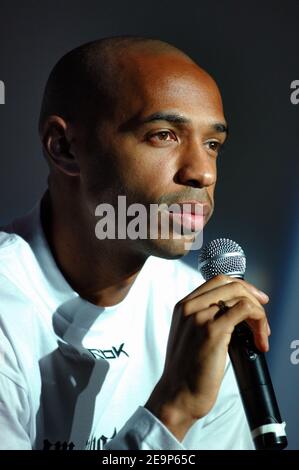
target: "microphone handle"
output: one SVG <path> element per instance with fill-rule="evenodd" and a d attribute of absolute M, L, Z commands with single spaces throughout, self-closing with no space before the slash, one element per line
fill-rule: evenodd
<path fill-rule="evenodd" d="M 270 449 L 284 449 L 288 444 L 285 431 L 285 423 L 282 422 L 275 394 L 264 354 L 255 347 L 253 333 L 245 321 L 235 327 L 229 346 L 228 352 L 233 366 L 241 397 L 255 446 L 257 450 Z"/>

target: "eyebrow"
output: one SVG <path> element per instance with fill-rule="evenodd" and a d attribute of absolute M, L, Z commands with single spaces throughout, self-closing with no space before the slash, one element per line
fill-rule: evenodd
<path fill-rule="evenodd" d="M 162 120 L 174 123 L 189 123 L 192 121 L 191 120 L 179 114 L 165 113 L 159 112 L 151 115 L 141 120 L 141 123 L 147 123 L 149 122 Z"/>
<path fill-rule="evenodd" d="M 151 115 L 140 120 L 140 124 L 144 124 L 149 122 L 158 121 L 166 121 L 171 123 L 182 124 L 190 124 L 191 120 L 188 118 L 179 114 L 171 113 L 165 113 L 159 112 L 157 113 L 151 114 Z M 217 132 L 222 133 L 226 133 L 228 136 L 228 126 L 224 123 L 220 122 L 216 122 L 210 125 L 211 129 Z"/>

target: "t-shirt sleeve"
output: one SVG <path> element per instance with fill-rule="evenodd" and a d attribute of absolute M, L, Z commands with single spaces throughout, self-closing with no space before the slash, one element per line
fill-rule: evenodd
<path fill-rule="evenodd" d="M 15 383 L 12 379 L 8 377 L 0 371 L 0 428 L 1 432 L 0 445 L 0 450 L 31 450 L 32 448 L 29 435 L 27 431 L 27 427 L 29 416 L 29 409 L 27 393 L 23 388 Z"/>
<path fill-rule="evenodd" d="M 20 371 L 18 362 L 7 336 L 0 326 L 0 450 L 28 450 L 32 449 L 30 437 L 30 408 L 28 396 L 28 392 L 25 381 Z"/>
<path fill-rule="evenodd" d="M 149 411 L 145 408 L 140 406 L 114 438 L 105 445 L 103 450 L 184 450 L 188 449 L 205 450 L 254 450 L 254 446 L 241 401 L 240 397 L 236 397 L 232 405 L 225 411 L 216 417 L 215 416 L 210 419 L 204 419 L 203 422 L 198 421 L 189 431 L 182 442 L 179 442 L 167 428 Z"/>
<path fill-rule="evenodd" d="M 104 448 L 104 450 L 184 450 L 185 448 L 161 422 L 148 410 L 141 405 L 113 439 L 108 442 Z"/>

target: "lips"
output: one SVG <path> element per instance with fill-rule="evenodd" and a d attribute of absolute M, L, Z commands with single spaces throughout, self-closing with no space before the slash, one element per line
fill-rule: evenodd
<path fill-rule="evenodd" d="M 169 212 L 170 216 L 174 223 L 174 227 L 177 226 L 181 229 L 183 228 L 185 234 L 194 232 L 198 232 L 203 229 L 206 216 L 210 213 L 210 208 L 209 204 L 205 203 L 201 203 L 197 201 L 192 200 L 190 201 L 185 201 L 176 203 L 175 202 L 173 208 L 171 204 L 169 207 Z"/>
<path fill-rule="evenodd" d="M 178 227 L 181 233 L 181 231 L 182 227 L 184 231 L 184 234 L 187 234 L 191 232 L 197 232 L 202 230 L 204 225 L 204 216 L 200 215 L 197 215 L 189 213 L 178 213 L 170 212 L 170 217 L 173 221 L 173 226 L 174 228 Z"/>
<path fill-rule="evenodd" d="M 168 211 L 171 213 L 176 213 L 187 214 L 200 215 L 207 216 L 210 212 L 210 208 L 209 204 L 205 203 L 201 203 L 197 201 L 184 201 L 182 202 L 178 202 L 174 203 L 169 206 L 170 210 Z M 171 206 L 173 205 L 174 207 Z"/>

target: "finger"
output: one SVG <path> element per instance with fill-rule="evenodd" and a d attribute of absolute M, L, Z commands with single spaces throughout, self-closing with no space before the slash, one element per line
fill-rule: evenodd
<path fill-rule="evenodd" d="M 208 308 L 198 312 L 194 315 L 190 316 L 190 314 L 188 317 L 189 319 L 193 317 L 195 322 L 197 326 L 203 326 L 208 322 L 214 320 L 217 315 L 219 312 L 219 307 L 217 304 L 213 304 Z"/>
<path fill-rule="evenodd" d="M 213 320 L 215 316 L 219 311 L 219 306 L 215 304 L 210 307 L 187 317 L 183 315 L 181 310 L 177 309 L 175 312 L 176 317 L 174 322 L 174 316 L 172 323 L 167 347 L 167 351 L 174 351 L 179 349 L 180 345 L 185 343 L 186 340 L 190 344 L 190 331 L 193 338 L 197 331 L 198 331 L 207 323 Z M 172 333 L 176 331 L 181 331 L 178 338 Z"/>
<path fill-rule="evenodd" d="M 183 314 L 186 316 L 191 315 L 197 312 L 209 308 L 212 304 L 217 304 L 220 300 L 226 303 L 227 306 L 232 307 L 238 301 L 240 297 L 247 297 L 254 303 L 258 306 L 261 305 L 259 301 L 255 296 L 251 294 L 243 284 L 236 282 L 232 282 L 225 285 L 219 286 L 213 289 L 198 295 L 195 297 L 186 299 L 186 301 L 181 303 L 183 310 Z"/>
<path fill-rule="evenodd" d="M 262 291 L 258 289 L 253 285 L 247 281 L 222 274 L 221 274 L 214 277 L 200 286 L 194 290 L 189 294 L 182 299 L 182 302 L 188 299 L 192 300 L 191 299 L 197 296 L 214 289 L 217 287 L 223 286 L 229 284 L 233 282 L 238 282 L 243 285 L 263 304 L 268 303 L 269 299 L 268 295 Z"/>
<path fill-rule="evenodd" d="M 260 348 L 268 350 L 269 348 L 268 336 L 269 336 L 271 332 L 265 310 L 261 305 L 255 304 L 261 313 L 262 317 L 259 319 L 246 318 L 246 322 L 254 335 L 255 344 L 260 350 Z M 234 303 L 231 301 L 226 302 L 226 307 L 230 308 L 238 304 L 242 299 L 246 304 L 248 298 L 244 297 L 246 298 L 234 299 Z M 220 316 L 226 313 L 227 309 L 226 311 L 220 311 L 215 315 L 214 319 L 216 319 Z"/>
<path fill-rule="evenodd" d="M 269 345 L 268 338 L 271 332 L 265 310 L 261 306 L 257 304 L 255 305 L 261 310 L 263 317 L 259 320 L 246 318 L 246 322 L 250 328 L 254 335 L 255 343 L 258 348 L 263 348 L 267 347 L 267 351 L 269 349 Z M 234 302 L 230 301 L 226 302 L 226 308 L 228 309 L 232 307 L 238 303 L 242 299 L 234 299 Z M 226 313 L 227 310 L 219 310 L 214 317 L 215 320 L 220 316 Z M 247 300 L 247 298 L 243 298 L 243 300 Z"/>
<path fill-rule="evenodd" d="M 218 286 L 225 285 L 233 281 L 235 279 L 221 274 L 214 277 L 208 281 L 204 283 L 195 289 L 189 294 L 184 297 L 181 301 L 182 303 L 186 300 L 190 300 L 195 297 L 211 290 Z"/>
<path fill-rule="evenodd" d="M 269 301 L 269 296 L 263 291 L 258 289 L 252 284 L 247 281 L 240 279 L 235 279 L 236 282 L 239 282 L 245 286 L 262 304 L 267 304 Z"/>
<path fill-rule="evenodd" d="M 263 308 L 249 301 L 249 299 L 245 297 L 246 298 L 240 298 L 236 304 L 230 308 L 221 316 L 214 320 L 215 330 L 220 334 L 221 332 L 231 333 L 236 325 L 245 320 L 252 325 L 252 330 L 256 347 L 263 352 L 269 351 L 268 335 L 266 325 L 266 316 Z"/>
<path fill-rule="evenodd" d="M 267 318 L 266 319 L 266 315 L 263 319 L 259 320 L 249 320 L 251 319 L 246 320 L 246 321 L 254 334 L 255 338 L 255 344 L 257 339 L 259 343 L 262 342 L 269 344 L 268 342 L 269 332 L 270 330 Z"/>

